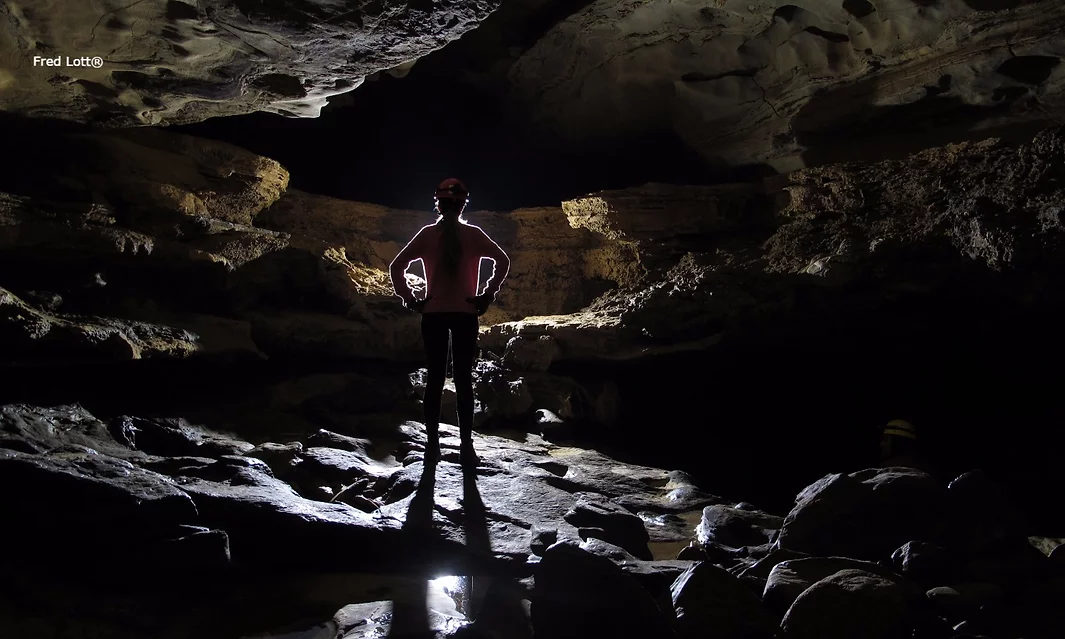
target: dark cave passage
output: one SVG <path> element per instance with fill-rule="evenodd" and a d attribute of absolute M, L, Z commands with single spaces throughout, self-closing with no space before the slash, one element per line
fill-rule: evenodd
<path fill-rule="evenodd" d="M 417 65 L 406 79 L 386 77 L 358 88 L 349 107 L 326 107 L 318 119 L 296 119 L 263 113 L 212 119 L 197 124 L 171 128 L 176 132 L 229 142 L 277 160 L 291 172 L 290 187 L 314 193 L 399 208 L 430 209 L 434 185 L 449 175 L 463 178 L 471 190 L 471 210 L 505 211 L 523 207 L 549 206 L 599 190 L 624 188 L 650 182 L 681 184 L 709 184 L 757 179 L 766 173 L 763 167 L 712 169 L 671 131 L 603 141 L 587 148 L 540 145 L 507 126 L 494 99 L 458 89 L 451 78 L 419 74 Z"/>
<path fill-rule="evenodd" d="M 588 434 L 589 443 L 623 460 L 690 472 L 706 490 L 776 512 L 787 513 L 797 492 L 830 472 L 851 472 L 876 465 L 881 426 L 893 418 L 915 422 L 929 454 L 946 480 L 979 467 L 1000 481 L 1027 513 L 1034 529 L 1053 535 L 1065 531 L 1065 516 L 1055 504 L 1065 485 L 1057 468 L 1065 438 L 1057 364 L 1065 354 L 1060 328 L 1065 312 L 1024 313 L 991 304 L 965 307 L 943 301 L 891 310 L 875 315 L 791 327 L 787 335 L 767 335 L 705 351 L 616 364 L 574 364 L 556 367 L 557 372 L 590 379 L 608 376 L 618 384 L 623 420 L 612 430 Z"/>

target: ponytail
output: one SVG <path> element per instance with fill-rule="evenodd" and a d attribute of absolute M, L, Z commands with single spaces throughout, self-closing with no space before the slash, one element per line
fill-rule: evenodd
<path fill-rule="evenodd" d="M 441 238 L 442 248 L 442 264 L 445 270 L 452 276 L 457 276 L 461 251 L 461 246 L 459 236 L 459 213 L 444 212 L 442 216 L 442 234 Z"/>

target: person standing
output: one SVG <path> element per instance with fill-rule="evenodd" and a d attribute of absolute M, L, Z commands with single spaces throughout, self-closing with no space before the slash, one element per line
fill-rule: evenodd
<path fill-rule="evenodd" d="M 462 463 L 476 465 L 477 460 L 472 441 L 474 404 L 472 374 L 479 326 L 477 318 L 485 313 L 497 294 L 510 269 L 511 259 L 481 228 L 467 222 L 461 215 L 469 201 L 469 191 L 461 180 L 450 178 L 438 184 L 435 196 L 435 210 L 439 215 L 435 223 L 422 228 L 398 254 L 390 265 L 390 277 L 395 292 L 403 301 L 405 307 L 422 314 L 421 329 L 427 360 L 427 379 L 423 403 L 427 442 L 425 457 L 427 463 L 434 463 L 439 458 L 439 417 L 449 351 L 449 337 L 457 404 L 457 414 L 460 433 Z M 406 282 L 405 273 L 412 262 L 422 259 L 427 286 L 424 299 L 418 300 Z M 487 257 L 494 262 L 493 272 L 483 292 L 477 293 L 481 257 Z"/>

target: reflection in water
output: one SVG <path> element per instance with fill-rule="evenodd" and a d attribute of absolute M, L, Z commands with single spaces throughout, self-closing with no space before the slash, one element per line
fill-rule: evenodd
<path fill-rule="evenodd" d="M 654 560 L 675 559 L 680 551 L 684 549 L 696 535 L 696 530 L 702 519 L 702 509 L 675 515 L 662 515 L 652 516 L 642 513 L 640 516 L 651 535 L 652 539 L 648 546 Z M 668 541 L 653 541 L 655 537 L 655 527 L 682 526 L 684 531 L 688 533 L 681 538 Z"/>
<path fill-rule="evenodd" d="M 428 602 L 429 584 L 428 580 L 413 580 L 409 586 L 403 588 L 402 596 L 396 596 L 393 602 L 393 612 L 388 637 L 394 637 L 430 635 L 430 626 Z M 402 528 L 404 532 L 412 536 L 431 534 L 433 513 L 433 499 L 436 465 L 428 462 L 424 467 L 416 492 L 409 506 Z"/>
<path fill-rule="evenodd" d="M 388 636 L 397 639 L 433 635 L 433 631 L 452 629 L 472 618 L 473 575 L 461 576 L 448 575 L 425 580 L 414 580 L 394 596 L 391 621 Z M 463 465 L 462 523 L 470 571 L 474 571 L 478 561 L 492 554 L 485 513 L 486 509 L 476 486 L 476 467 Z M 405 532 L 418 536 L 432 535 L 436 463 L 425 464 L 418 487 L 408 509 L 403 528 Z"/>
<path fill-rule="evenodd" d="M 490 539 L 487 524 L 484 504 L 480 496 L 476 483 L 476 468 L 471 466 L 463 466 L 463 494 L 462 507 L 466 547 L 472 563 L 476 562 L 478 557 L 488 558 L 492 555 Z M 473 578 L 474 567 L 471 565 L 471 575 L 467 579 L 467 586 L 463 605 L 464 613 L 471 617 L 476 614 L 470 604 L 470 599 L 473 589 Z"/>

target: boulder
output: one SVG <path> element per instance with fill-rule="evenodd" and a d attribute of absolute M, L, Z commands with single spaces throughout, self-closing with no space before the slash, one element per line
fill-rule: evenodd
<path fill-rule="evenodd" d="M 647 545 L 650 537 L 641 519 L 624 508 L 596 495 L 581 495 L 572 509 L 565 514 L 564 519 L 577 528 L 581 538 L 594 537 L 621 547 L 639 559 L 648 560 L 653 559 Z"/>
<path fill-rule="evenodd" d="M 776 624 L 755 593 L 728 572 L 707 562 L 699 562 L 686 569 L 671 586 L 674 607 L 676 611 L 678 636 L 686 638 L 701 637 L 711 633 L 715 636 L 726 638 L 769 638 L 775 636 Z"/>
<path fill-rule="evenodd" d="M 783 617 L 798 597 L 815 583 L 844 570 L 863 571 L 894 582 L 900 582 L 896 574 L 874 563 L 854 560 L 841 557 L 810 557 L 783 561 L 774 566 L 769 574 L 762 596 L 762 600 L 768 609 Z"/>
<path fill-rule="evenodd" d="M 871 639 L 900 639 L 908 634 L 907 593 L 902 585 L 873 573 L 855 569 L 844 569 L 816 582 L 800 594 L 785 614 L 780 626 L 789 637 L 825 639 L 863 637 Z"/>
<path fill-rule="evenodd" d="M 749 546 L 759 546 L 772 542 L 777 533 L 783 525 L 784 518 L 759 511 L 721 505 L 712 505 L 703 509 L 701 521 L 696 531 L 698 541 L 704 545 L 717 544 L 732 548 L 739 548 Z"/>
<path fill-rule="evenodd" d="M 590 553 L 571 543 L 560 542 L 549 547 L 535 569 L 535 589 L 532 601 L 532 622 L 535 636 L 556 639 L 601 636 L 632 638 L 653 636 L 667 638 L 676 636 L 667 616 L 662 612 L 650 593 L 609 559 Z M 626 615 L 618 615 L 617 610 L 626 610 Z"/>
<path fill-rule="evenodd" d="M 975 552 L 1004 543 L 1019 543 L 1026 539 L 1026 523 L 1021 512 L 1011 501 L 1010 497 L 1002 487 L 996 484 L 980 470 L 965 473 L 956 478 L 948 485 L 952 499 L 954 528 L 951 538 L 952 545 Z"/>
<path fill-rule="evenodd" d="M 944 535 L 948 521 L 949 495 L 947 488 L 930 475 L 916 470 L 900 468 L 866 469 L 855 473 L 829 475 L 805 488 L 797 497 L 795 506 L 786 518 L 776 543 L 778 547 L 821 556 L 839 556 L 871 560 L 886 558 L 903 543 L 915 539 L 935 541 Z"/>

